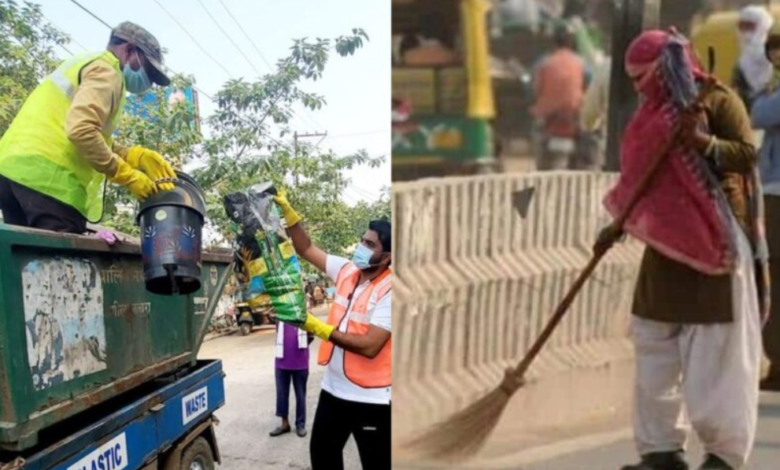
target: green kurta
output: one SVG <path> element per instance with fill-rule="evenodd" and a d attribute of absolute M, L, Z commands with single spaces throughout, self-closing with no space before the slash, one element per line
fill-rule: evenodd
<path fill-rule="evenodd" d="M 733 319 L 731 275 L 710 276 L 670 259 L 648 246 L 642 261 L 633 304 L 633 313 L 640 317 L 657 321 L 690 324 L 704 324 L 729 322 Z M 715 150 L 719 164 L 716 172 L 736 219 L 753 245 L 746 189 L 747 179 L 754 169 L 757 159 L 756 149 L 752 143 L 752 131 L 749 118 L 742 102 L 737 94 L 723 85 L 718 85 L 705 100 L 704 107 L 711 133 L 718 138 Z"/>

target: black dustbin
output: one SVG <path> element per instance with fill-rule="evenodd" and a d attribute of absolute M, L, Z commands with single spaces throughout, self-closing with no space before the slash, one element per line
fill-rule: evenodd
<path fill-rule="evenodd" d="M 137 219 L 141 230 L 143 266 L 146 290 L 159 295 L 190 294 L 199 290 L 201 285 L 202 230 L 205 219 L 206 205 L 202 190 L 195 180 L 185 173 L 177 172 L 177 178 L 174 182 L 174 189 L 169 191 L 161 191 L 145 200 L 141 205 Z"/>

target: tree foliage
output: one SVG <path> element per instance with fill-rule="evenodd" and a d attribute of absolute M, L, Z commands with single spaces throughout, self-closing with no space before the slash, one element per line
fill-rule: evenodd
<path fill-rule="evenodd" d="M 361 165 L 378 166 L 382 158 L 372 158 L 363 151 L 348 155 L 337 155 L 303 143 L 295 147 L 283 141 L 290 135 L 289 124 L 297 104 L 315 111 L 326 104 L 324 97 L 305 91 L 302 87 L 305 81 L 321 79 L 333 49 L 341 56 L 353 55 L 369 37 L 362 30 L 356 29 L 349 35 L 334 39 L 295 40 L 288 57 L 278 61 L 276 70 L 255 81 L 240 79 L 228 81 L 214 97 L 218 109 L 207 121 L 209 135 L 202 138 L 197 136 L 192 125 L 193 113 L 186 107 L 170 107 L 160 98 L 160 105 L 147 110 L 147 117 L 128 116 L 123 124 L 120 141 L 157 149 L 183 167 L 187 167 L 206 193 L 210 232 L 217 234 L 217 241 L 228 240 L 231 236 L 222 201 L 226 194 L 247 189 L 255 184 L 270 181 L 278 188 L 286 191 L 291 202 L 305 217 L 314 242 L 333 254 L 345 254 L 348 247 L 356 242 L 368 224 L 366 220 L 358 231 L 355 221 L 372 211 L 374 205 L 360 204 L 353 208 L 341 201 L 341 195 L 349 184 L 345 171 Z M 132 211 L 124 213 L 115 209 L 130 201 L 121 188 L 112 190 L 112 210 L 108 224 L 123 230 L 135 231 Z M 178 76 L 179 86 L 186 86 L 192 81 Z M 389 201 L 379 201 L 377 207 L 386 207 L 389 217 Z"/>
<path fill-rule="evenodd" d="M 52 49 L 58 45 L 66 45 L 70 39 L 47 23 L 43 17 L 40 6 L 29 2 L 18 2 L 14 0 L 0 0 L 0 136 L 3 135 L 26 98 L 44 77 L 54 69 L 58 61 Z"/>

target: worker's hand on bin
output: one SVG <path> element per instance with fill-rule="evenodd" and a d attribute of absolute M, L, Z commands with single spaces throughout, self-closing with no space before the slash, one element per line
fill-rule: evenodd
<path fill-rule="evenodd" d="M 100 230 L 96 232 L 95 236 L 100 239 L 104 241 L 108 246 L 114 246 L 118 242 L 118 238 L 112 231 L 108 230 Z"/>
<path fill-rule="evenodd" d="M 297 224 L 302 220 L 302 216 L 295 211 L 292 207 L 290 203 L 287 199 L 284 191 L 279 191 L 277 195 L 274 198 L 275 201 L 279 206 L 283 213 L 284 218 L 288 227 L 291 227 Z"/>
<path fill-rule="evenodd" d="M 320 320 L 311 313 L 307 313 L 307 318 L 305 322 L 301 327 L 301 329 L 318 337 L 324 341 L 328 341 L 335 328 L 336 327 Z"/>
<path fill-rule="evenodd" d="M 112 182 L 124 186 L 138 199 L 142 201 L 151 195 L 157 192 L 157 187 L 153 181 L 144 173 L 135 169 L 124 160 L 118 159 L 118 169 L 114 176 L 109 178 Z"/>
<path fill-rule="evenodd" d="M 135 146 L 128 149 L 127 158 L 127 163 L 135 169 L 143 171 L 154 182 L 164 178 L 175 179 L 176 174 L 171 165 L 158 153 L 152 150 L 139 146 Z M 158 184 L 159 189 L 164 191 L 173 190 L 175 186 L 171 183 Z"/>

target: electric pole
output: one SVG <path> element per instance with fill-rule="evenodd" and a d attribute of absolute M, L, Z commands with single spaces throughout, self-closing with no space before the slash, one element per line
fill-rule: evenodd
<path fill-rule="evenodd" d="M 323 133 L 316 133 L 298 134 L 296 130 L 294 133 L 294 157 L 298 157 L 298 138 L 307 138 L 320 137 L 320 139 L 316 145 L 318 146 L 324 139 L 328 135 L 327 131 Z M 295 178 L 296 185 L 299 183 L 298 176 L 296 173 Z"/>
<path fill-rule="evenodd" d="M 659 23 L 661 0 L 614 0 L 616 8 L 613 18 L 612 61 L 609 98 L 609 108 L 606 162 L 606 171 L 620 171 L 620 145 L 622 136 L 626 126 L 636 107 L 636 95 L 631 81 L 623 70 L 623 59 L 630 43 L 635 38 L 645 29 L 657 28 Z"/>
<path fill-rule="evenodd" d="M 316 144 L 319 145 L 328 134 L 327 131 L 323 133 L 318 133 L 298 134 L 296 131 L 294 134 L 294 156 L 297 156 L 298 152 L 298 138 L 304 138 L 321 137 L 320 141 Z"/>

